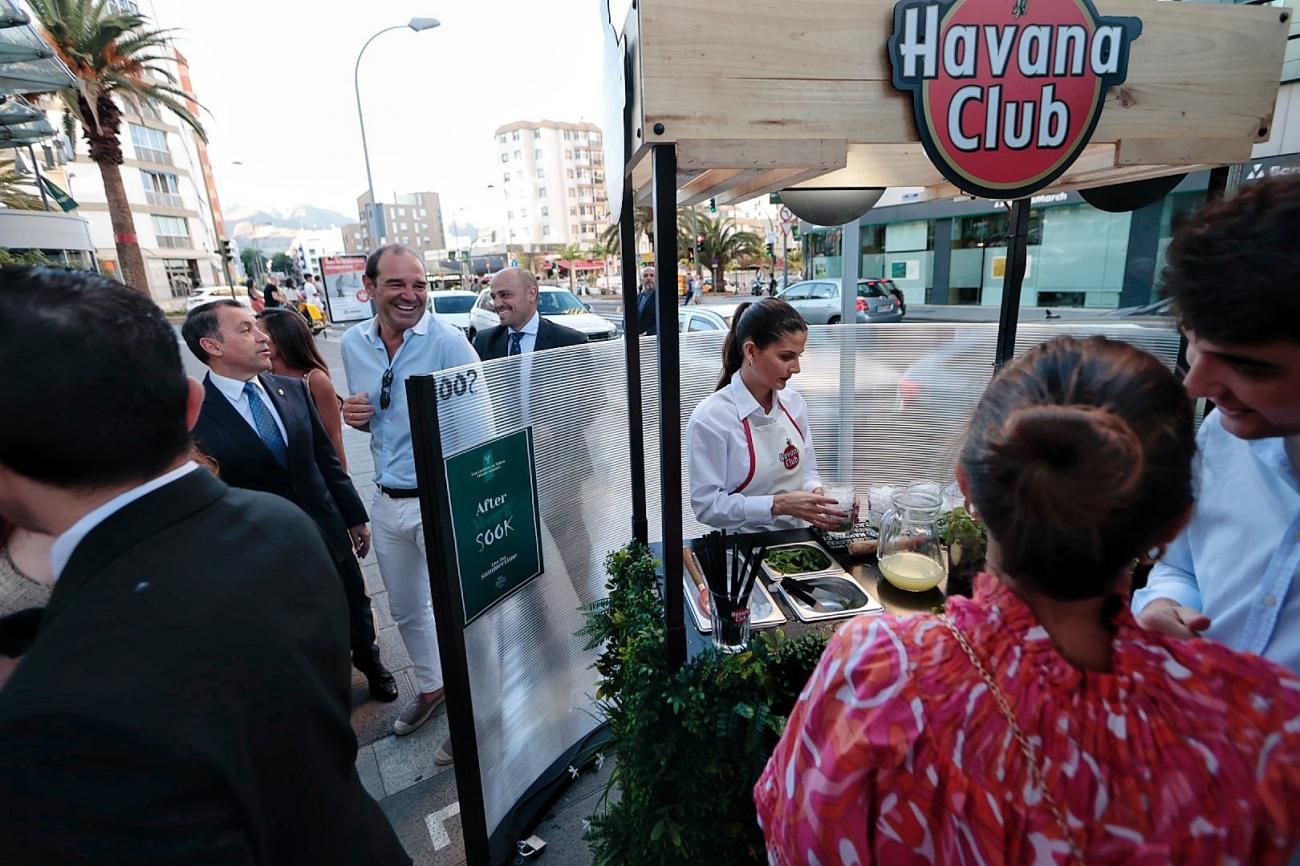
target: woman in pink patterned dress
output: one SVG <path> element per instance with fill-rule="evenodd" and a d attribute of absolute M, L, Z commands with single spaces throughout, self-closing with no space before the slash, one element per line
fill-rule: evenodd
<path fill-rule="evenodd" d="M 1062 338 L 1038 347 L 999 373 L 980 402 L 959 461 L 958 480 L 990 530 L 989 572 L 977 579 L 974 599 L 952 598 L 941 615 L 859 617 L 839 630 L 811 678 L 754 793 L 773 864 L 991 864 L 1124 864 L 1128 866 L 1281 865 L 1300 840 L 1300 680 L 1270 662 L 1203 640 L 1183 641 L 1140 630 L 1127 610 L 1128 568 L 1135 556 L 1172 538 L 1184 522 L 1192 501 L 1190 465 L 1194 451 L 1191 409 L 1179 383 L 1156 359 L 1122 343 Z"/>

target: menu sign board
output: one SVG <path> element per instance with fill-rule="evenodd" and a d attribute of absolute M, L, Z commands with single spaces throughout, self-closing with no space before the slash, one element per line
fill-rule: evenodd
<path fill-rule="evenodd" d="M 893 33 L 888 42 L 894 87 L 912 94 L 916 125 L 928 157 L 947 179 L 967 193 L 987 198 L 1012 199 L 1029 195 L 1060 177 L 1078 157 L 1094 132 L 1109 87 L 1123 84 L 1127 75 L 1130 47 L 1143 31 L 1140 18 L 1100 16 L 1090 0 L 901 0 L 894 7 Z"/>
<path fill-rule="evenodd" d="M 543 572 L 532 428 L 497 438 L 444 460 L 451 509 L 456 558 L 464 607 L 464 621 L 466 625 L 512 592 Z"/>

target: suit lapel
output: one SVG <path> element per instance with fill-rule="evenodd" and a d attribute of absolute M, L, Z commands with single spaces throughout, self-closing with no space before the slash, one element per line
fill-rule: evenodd
<path fill-rule="evenodd" d="M 253 449 L 266 458 L 265 462 L 277 467 L 279 463 L 253 427 L 243 418 L 226 397 L 216 386 L 209 377 L 205 377 L 205 397 L 203 415 L 211 420 L 249 448 Z M 291 429 L 286 421 L 286 430 Z M 282 412 L 281 419 L 285 420 Z"/>
<path fill-rule="evenodd" d="M 534 347 L 534 351 L 540 351 L 555 348 L 555 326 L 550 322 L 544 318 L 539 318 L 539 325 Z"/>
<path fill-rule="evenodd" d="M 199 468 L 121 508 L 90 531 L 77 546 L 58 580 L 46 613 L 46 617 L 54 616 L 85 581 L 109 566 L 113 560 L 139 543 L 184 520 L 222 498 L 229 488 L 205 469 Z"/>

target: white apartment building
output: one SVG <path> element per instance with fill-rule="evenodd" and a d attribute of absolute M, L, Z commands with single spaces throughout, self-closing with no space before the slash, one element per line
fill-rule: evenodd
<path fill-rule="evenodd" d="M 423 254 L 445 248 L 446 242 L 439 193 L 431 191 L 395 194 L 393 202 L 380 202 L 375 206 L 377 222 L 383 234 L 376 242 L 372 242 L 366 222 L 366 216 L 370 199 L 369 192 L 363 193 L 357 199 L 359 222 L 342 227 L 344 246 L 347 253 L 365 255 L 379 245 L 391 243 L 403 244 Z"/>
<path fill-rule="evenodd" d="M 299 231 L 289 246 L 288 255 L 293 258 L 301 274 L 313 273 L 318 279 L 322 274 L 319 261 L 321 257 L 343 256 L 346 252 L 342 228 L 334 228 L 322 230 Z"/>
<path fill-rule="evenodd" d="M 505 193 L 510 243 L 533 250 L 576 244 L 587 246 L 595 244 L 609 223 L 609 209 L 606 194 L 601 130 L 592 123 L 571 123 L 542 120 L 513 122 L 498 128 L 495 133 L 501 187 Z"/>

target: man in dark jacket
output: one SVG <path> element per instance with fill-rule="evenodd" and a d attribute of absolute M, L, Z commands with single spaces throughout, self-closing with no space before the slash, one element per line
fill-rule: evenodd
<path fill-rule="evenodd" d="M 195 308 L 188 316 L 181 332 L 191 352 L 212 371 L 204 380 L 205 400 L 192 434 L 202 451 L 216 460 L 223 480 L 232 486 L 276 494 L 298 505 L 314 520 L 328 546 L 348 600 L 353 665 L 367 677 L 372 696 L 387 703 L 399 697 L 395 680 L 381 663 L 371 606 L 357 558 L 367 555 L 371 541 L 366 512 L 329 439 L 303 381 L 270 375 L 269 339 L 248 309 L 233 301 L 221 300 Z"/>
<path fill-rule="evenodd" d="M 657 312 L 656 272 L 653 267 L 647 267 L 642 270 L 640 292 L 638 296 L 638 318 L 640 335 L 657 336 Z"/>
<path fill-rule="evenodd" d="M 350 726 L 346 602 L 325 544 L 311 519 L 281 497 L 230 488 L 190 460 L 189 427 L 198 417 L 204 390 L 183 374 L 174 330 L 148 296 L 92 273 L 25 267 L 0 270 L 0 365 L 13 371 L 39 363 L 41 375 L 11 376 L 0 382 L 0 416 L 24 422 L 0 425 L 0 514 L 23 527 L 55 536 L 50 564 L 58 578 L 37 637 L 0 695 L 0 864 L 23 866 L 48 863 L 302 866 L 411 863 L 385 817 L 362 787 L 355 768 L 356 738 Z"/>
<path fill-rule="evenodd" d="M 586 335 L 574 329 L 557 324 L 541 317 L 538 311 L 540 289 L 535 278 L 527 269 L 509 268 L 499 272 L 491 281 L 491 295 L 494 309 L 501 324 L 478 333 L 474 341 L 474 347 L 480 358 L 485 361 L 508 356 L 581 344 L 588 342 Z"/>

